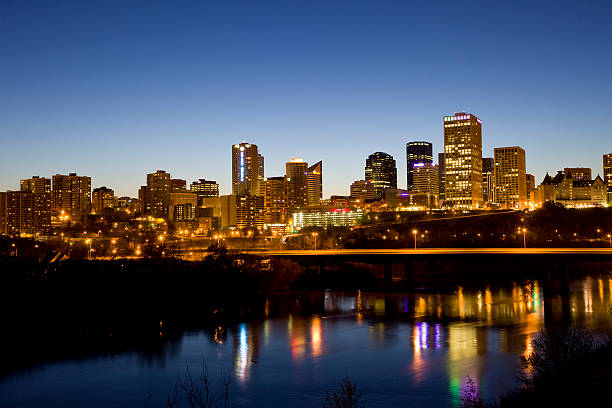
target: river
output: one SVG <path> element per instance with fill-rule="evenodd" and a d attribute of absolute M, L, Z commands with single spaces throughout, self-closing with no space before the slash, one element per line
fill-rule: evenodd
<path fill-rule="evenodd" d="M 519 357 L 531 353 L 531 341 L 546 324 L 562 324 L 566 322 L 603 334 L 612 330 L 612 315 L 609 311 L 612 298 L 612 276 L 597 274 L 571 281 L 569 307 L 563 308 L 560 295 L 544 302 L 541 282 L 530 280 L 494 286 L 485 284 L 468 287 L 457 286 L 435 289 L 422 289 L 410 294 L 316 292 L 276 295 L 266 300 L 263 317 L 251 321 L 187 332 L 164 342 L 160 353 L 138 350 L 44 363 L 0 377 L 0 407 L 163 407 L 178 375 L 183 375 L 188 368 L 196 379 L 205 363 L 216 391 L 220 391 L 219 380 L 223 373 L 231 376 L 230 407 L 320 407 L 327 392 L 336 391 L 343 376 L 348 375 L 363 393 L 362 403 L 368 407 L 445 407 L 458 405 L 469 377 L 485 399 L 494 399 L 517 384 L 517 378 L 521 373 Z"/>

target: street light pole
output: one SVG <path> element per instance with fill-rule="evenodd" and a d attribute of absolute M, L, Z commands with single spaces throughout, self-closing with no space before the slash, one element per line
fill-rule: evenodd
<path fill-rule="evenodd" d="M 417 235 L 418 231 L 416 230 L 412 230 L 412 232 L 414 236 L 414 248 L 416 251 L 417 247 Z"/>
<path fill-rule="evenodd" d="M 611 248 L 612 246 L 612 234 L 607 234 L 607 238 L 609 239 L 609 244 Z"/>
<path fill-rule="evenodd" d="M 524 248 L 526 248 L 526 228 L 523 228 L 523 232 L 524 244 Z"/>

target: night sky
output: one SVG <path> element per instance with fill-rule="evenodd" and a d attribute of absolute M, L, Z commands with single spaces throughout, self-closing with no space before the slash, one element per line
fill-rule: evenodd
<path fill-rule="evenodd" d="M 243 141 L 257 144 L 266 160 L 266 176 L 284 175 L 284 163 L 292 157 L 302 157 L 310 163 L 323 159 L 324 195 L 347 194 L 350 182 L 363 178 L 364 159 L 376 150 L 392 154 L 398 163 L 398 187 L 406 188 L 405 142 L 422 139 L 433 142 L 435 154 L 443 150 L 443 116 L 459 111 L 471 112 L 483 120 L 483 155 L 492 156 L 494 147 L 519 145 L 527 151 L 527 169 L 540 182 L 546 172 L 574 166 L 592 167 L 594 175 L 602 172 L 602 154 L 612 152 L 612 134 L 609 122 L 612 112 L 612 2 L 505 2 L 313 1 L 259 2 L 147 1 L 89 2 L 1 0 L 0 13 L 0 190 L 18 189 L 20 178 L 75 172 L 93 177 L 92 188 L 107 185 L 119 195 L 135 196 L 147 173 L 162 169 L 189 182 L 202 177 L 219 181 L 222 193 L 230 193 L 231 145 Z"/>

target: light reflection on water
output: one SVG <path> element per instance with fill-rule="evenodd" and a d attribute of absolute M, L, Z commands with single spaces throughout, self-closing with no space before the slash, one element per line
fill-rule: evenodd
<path fill-rule="evenodd" d="M 570 320 L 578 326 L 606 332 L 612 328 L 612 316 L 609 311 L 612 295 L 612 277 L 586 277 L 572 284 L 568 310 L 559 295 L 552 297 L 545 315 L 542 285 L 537 281 L 514 283 L 505 287 L 458 287 L 449 293 L 387 294 L 329 292 L 302 294 L 292 300 L 294 307 L 288 315 L 272 317 L 276 298 L 265 300 L 265 315 L 271 317 L 230 327 L 217 327 L 205 332 L 186 333 L 172 350 L 159 357 L 158 364 L 143 364 L 138 353 L 125 353 L 114 356 L 54 363 L 0 379 L 0 405 L 14 406 L 132 406 L 144 404 L 148 394 L 153 394 L 147 406 L 161 406 L 176 377 L 186 366 L 195 367 L 205 358 L 212 374 L 222 371 L 233 373 L 232 406 L 286 406 L 307 407 L 320 406 L 326 391 L 334 391 L 341 378 L 347 374 L 358 383 L 368 407 L 397 406 L 445 406 L 458 404 L 469 376 L 485 398 L 493 398 L 512 387 L 520 355 L 527 356 L 532 352 L 531 341 L 542 327 Z M 305 315 L 301 309 L 305 304 L 313 313 Z"/>

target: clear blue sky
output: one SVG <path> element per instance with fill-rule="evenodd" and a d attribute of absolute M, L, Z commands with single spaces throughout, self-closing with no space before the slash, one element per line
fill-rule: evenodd
<path fill-rule="evenodd" d="M 364 159 L 374 151 L 386 151 L 397 159 L 400 187 L 405 187 L 405 143 L 414 140 L 431 140 L 436 153 L 443 149 L 442 116 L 465 109 L 483 120 L 483 155 L 492 156 L 493 147 L 519 145 L 526 149 L 528 170 L 540 181 L 546 172 L 572 166 L 591 166 L 595 174 L 602 172 L 602 153 L 612 151 L 612 2 L 523 2 L 295 1 L 277 2 L 131 1 L 37 1 L 4 0 L 0 4 L 0 190 L 18 188 L 18 179 L 73 171 L 93 177 L 93 187 L 107 185 L 121 195 L 135 196 L 147 173 L 162 168 L 189 182 L 202 177 L 219 181 L 222 193 L 230 192 L 231 145 L 244 140 L 258 145 L 266 160 L 266 176 L 284 175 L 284 163 L 294 156 L 313 162 L 324 160 L 324 195 L 348 193 L 348 184 L 363 177 Z"/>

